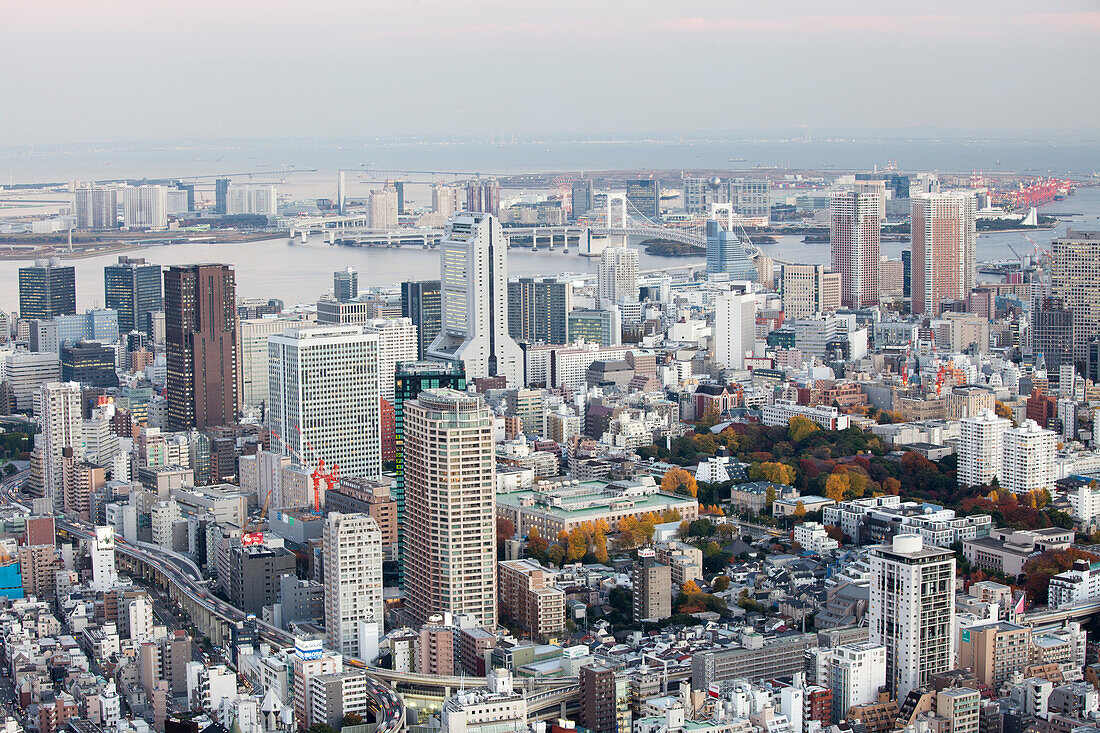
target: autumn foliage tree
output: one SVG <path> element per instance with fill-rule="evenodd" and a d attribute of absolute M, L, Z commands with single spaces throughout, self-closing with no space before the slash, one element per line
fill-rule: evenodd
<path fill-rule="evenodd" d="M 698 486 L 695 477 L 687 471 L 681 468 L 674 468 L 666 472 L 661 482 L 661 490 L 666 493 L 696 497 L 698 493 Z"/>
<path fill-rule="evenodd" d="M 1099 560 L 1096 556 L 1073 547 L 1062 550 L 1048 550 L 1036 557 L 1030 559 L 1025 563 L 1023 570 L 1026 577 L 1024 587 L 1033 602 L 1041 604 L 1047 603 L 1050 578 L 1071 568 L 1075 560 L 1085 560 L 1091 563 Z"/>
<path fill-rule="evenodd" d="M 826 482 L 825 489 L 825 497 L 837 503 L 844 501 L 845 496 L 850 488 L 850 483 L 847 472 L 842 473 L 834 473 L 830 474 Z"/>
<path fill-rule="evenodd" d="M 549 544 L 547 540 L 542 537 L 537 528 L 532 527 L 529 532 L 527 542 L 528 551 L 531 555 L 542 556 L 547 552 Z"/>

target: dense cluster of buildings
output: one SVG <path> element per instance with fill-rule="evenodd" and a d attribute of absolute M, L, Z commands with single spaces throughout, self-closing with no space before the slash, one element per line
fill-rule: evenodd
<path fill-rule="evenodd" d="M 332 292 L 310 306 L 241 299 L 230 264 L 156 265 L 125 255 L 104 270 L 104 307 L 78 313 L 74 269 L 53 259 L 19 269 L 20 309 L 0 334 L 0 412 L 13 432 L 34 434 L 14 484 L 31 511 L 0 513 L 0 657 L 30 731 L 54 733 L 79 720 L 106 730 L 268 733 L 379 722 L 378 668 L 395 677 L 407 723 L 421 733 L 513 733 L 584 729 L 597 733 L 1026 732 L 1085 733 L 1100 724 L 1099 672 L 1078 619 L 1100 608 L 1100 565 L 1076 543 L 1100 518 L 1095 416 L 1100 400 L 1100 322 L 1094 318 L 1100 234 L 1070 231 L 1054 240 L 1048 262 L 991 285 L 977 282 L 976 225 L 989 191 L 889 173 L 842 177 L 817 201 L 781 198 L 771 180 L 684 178 L 681 212 L 666 212 L 660 179 L 629 181 L 624 194 L 597 192 L 589 179 L 571 183 L 571 206 L 508 204 L 496 179 L 433 188 L 426 225 L 442 226 L 439 277 L 388 288 L 362 286 L 354 267 L 334 272 Z M 748 426 L 771 432 L 874 435 L 889 461 L 933 463 L 974 498 L 1055 508 L 1066 527 L 1026 530 L 998 526 L 999 513 L 911 500 L 903 492 L 799 491 L 789 443 L 775 454 L 722 448 L 718 438 Z M 580 222 L 617 203 L 633 218 L 705 220 L 706 268 L 697 275 L 640 272 L 638 252 L 615 235 L 587 237 L 595 273 L 513 278 L 508 268 L 509 224 Z M 78 187 L 75 194 L 76 229 L 118 228 L 156 229 L 196 205 L 185 186 Z M 115 543 L 145 549 L 202 578 L 204 600 L 249 613 L 214 650 L 174 595 L 149 584 Z M 833 266 L 775 264 L 746 238 L 744 228 L 786 218 L 820 222 L 829 232 Z M 278 216 L 275 188 L 218 181 L 216 215 Z M 1034 623 L 1018 581 L 1032 560 L 1066 554 L 1081 551 L 1049 578 L 1047 623 Z M 413 222 L 401 185 L 392 182 L 363 201 L 370 228 L 392 230 Z M 881 256 L 882 225 L 908 217 L 913 246 L 899 262 Z M 823 443 L 812 455 L 838 469 L 870 456 L 835 455 Z M 354 210 L 342 185 L 332 209 Z M 721 506 L 700 506 L 700 481 Z"/>

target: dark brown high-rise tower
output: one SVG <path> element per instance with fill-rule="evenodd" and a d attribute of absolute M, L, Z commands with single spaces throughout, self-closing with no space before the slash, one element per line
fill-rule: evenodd
<path fill-rule="evenodd" d="M 164 295 L 167 372 L 168 428 L 174 431 L 196 428 L 201 429 L 234 423 L 237 400 L 237 320 L 235 302 L 235 276 L 229 265 L 217 264 L 171 266 L 164 272 Z"/>

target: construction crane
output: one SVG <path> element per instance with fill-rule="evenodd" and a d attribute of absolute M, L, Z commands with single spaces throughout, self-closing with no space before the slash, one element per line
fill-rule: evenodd
<path fill-rule="evenodd" d="M 310 476 L 312 482 L 313 498 L 311 513 L 320 515 L 320 483 L 323 479 L 326 484 L 326 491 L 332 490 L 338 478 L 338 466 L 334 464 L 328 472 L 324 471 L 325 461 L 319 455 L 307 438 L 301 431 L 300 426 L 296 424 L 295 429 L 309 450 L 317 458 L 317 464 Z M 270 431 L 271 435 L 280 442 L 291 455 L 303 465 L 310 465 L 284 438 L 274 431 Z"/>
<path fill-rule="evenodd" d="M 312 514 L 320 515 L 320 481 L 324 480 L 326 484 L 326 491 L 332 490 L 338 478 L 338 465 L 334 464 L 327 473 L 323 470 L 325 465 L 324 460 L 313 447 L 308 438 L 300 429 L 300 425 L 296 424 L 295 429 L 308 449 L 317 459 L 317 466 L 311 474 L 313 489 L 313 503 Z"/>
<path fill-rule="evenodd" d="M 260 515 L 254 520 L 250 520 L 246 522 L 241 535 L 241 546 L 258 545 L 263 545 L 264 537 L 262 530 L 258 532 L 251 528 L 259 528 L 263 523 L 267 513 L 273 488 L 267 491 Z"/>

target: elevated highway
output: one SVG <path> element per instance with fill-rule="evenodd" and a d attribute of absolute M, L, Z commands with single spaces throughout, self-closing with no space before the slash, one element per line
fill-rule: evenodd
<path fill-rule="evenodd" d="M 231 642 L 231 629 L 250 615 L 211 594 L 199 569 L 189 557 L 146 542 L 131 543 L 116 537 L 116 562 L 119 568 L 132 576 L 165 589 L 170 598 L 178 602 L 197 629 L 210 638 L 215 646 L 224 646 Z M 360 659 L 344 658 L 348 666 L 363 670 L 370 682 L 371 696 L 378 719 L 376 733 L 398 733 L 406 727 L 406 708 L 400 692 L 443 699 L 477 681 L 467 677 L 399 672 L 369 665 Z M 575 678 L 536 678 L 521 680 L 544 720 L 560 717 L 569 706 L 575 706 L 581 694 Z M 94 537 L 94 526 L 71 516 L 56 516 L 58 535 L 90 540 Z M 293 648 L 293 634 L 256 618 L 255 623 L 260 639 L 279 648 Z M 29 509 L 18 492 L 30 474 L 25 471 L 0 483 L 0 497 L 30 513 Z"/>

